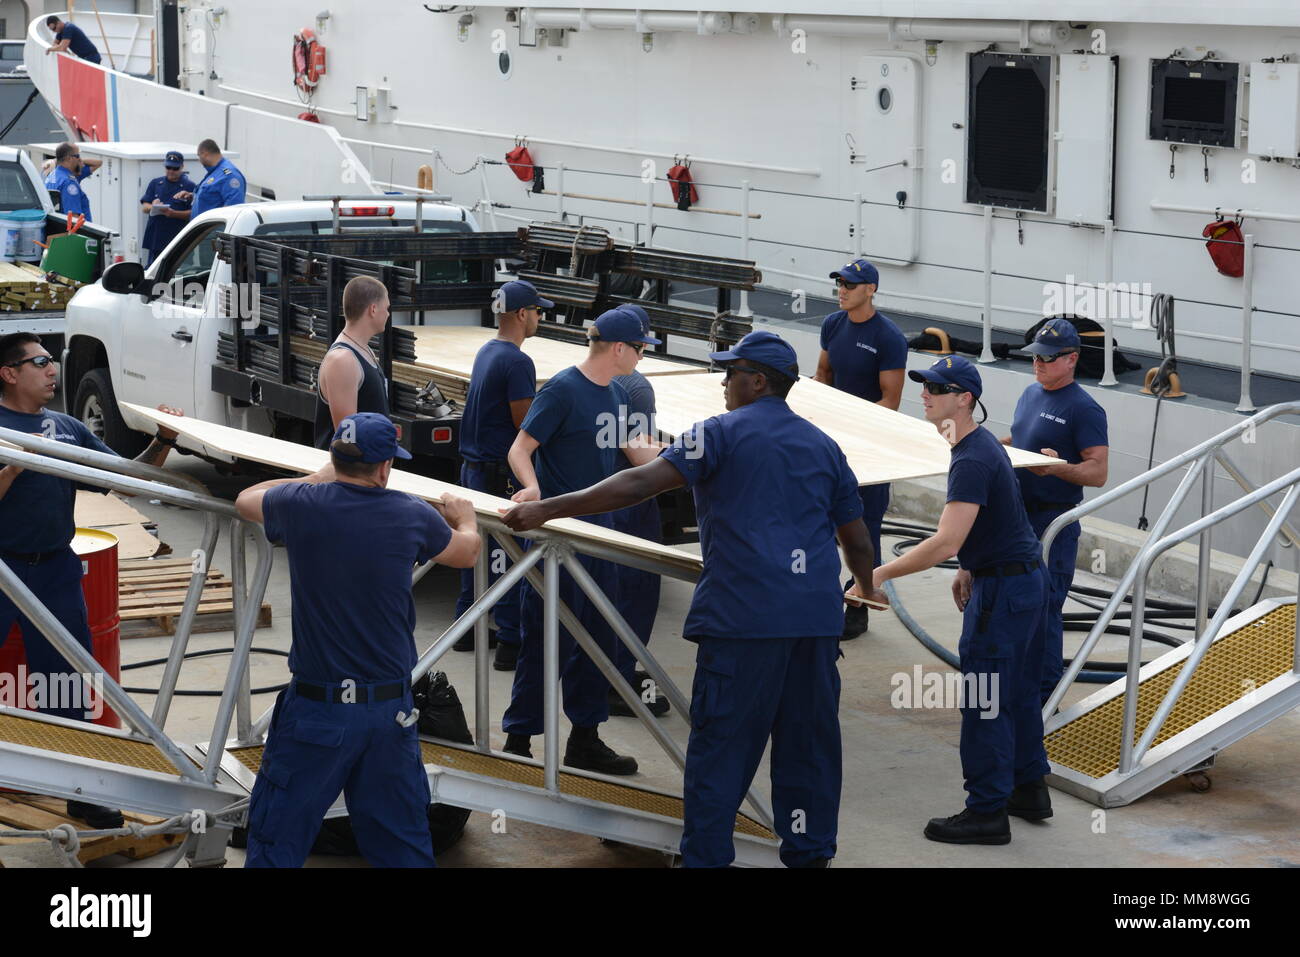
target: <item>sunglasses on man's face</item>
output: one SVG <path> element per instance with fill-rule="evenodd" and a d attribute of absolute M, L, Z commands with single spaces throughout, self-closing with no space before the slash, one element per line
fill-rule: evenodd
<path fill-rule="evenodd" d="M 1036 354 L 1034 356 L 1034 363 L 1050 364 L 1068 355 L 1073 354 L 1070 352 L 1063 352 L 1047 356 Z"/>
<path fill-rule="evenodd" d="M 835 280 L 835 285 L 837 289 L 842 288 L 850 290 L 855 289 L 864 284 L 865 283 L 855 283 L 849 282 L 838 276 Z"/>
<path fill-rule="evenodd" d="M 23 364 L 31 362 L 37 369 L 44 369 L 55 361 L 51 356 L 45 355 L 25 358 L 15 362 L 7 363 L 9 367 L 20 368 Z"/>
<path fill-rule="evenodd" d="M 955 394 L 967 391 L 967 390 L 959 386 L 953 384 L 924 381 L 922 384 L 925 391 L 931 395 L 935 396 L 947 394 Z"/>
<path fill-rule="evenodd" d="M 759 370 L 751 368 L 732 365 L 725 367 L 724 376 L 724 381 L 729 380 L 734 373 L 762 374 Z"/>

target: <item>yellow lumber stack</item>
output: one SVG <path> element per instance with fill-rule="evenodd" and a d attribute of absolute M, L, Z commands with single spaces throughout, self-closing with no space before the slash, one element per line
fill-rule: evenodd
<path fill-rule="evenodd" d="M 0 262 L 0 312 L 61 310 L 65 307 L 82 283 L 52 274 L 46 274 L 39 267 L 25 263 Z"/>

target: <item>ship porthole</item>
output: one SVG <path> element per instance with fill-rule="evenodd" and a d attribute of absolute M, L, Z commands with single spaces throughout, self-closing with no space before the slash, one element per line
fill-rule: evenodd
<path fill-rule="evenodd" d="M 878 89 L 876 96 L 876 103 L 881 113 L 889 113 L 892 107 L 892 92 L 888 86 L 883 86 Z"/>
<path fill-rule="evenodd" d="M 498 55 L 497 61 L 498 69 L 503 79 L 507 79 L 511 76 L 513 67 L 511 55 L 509 51 L 503 50 Z"/>

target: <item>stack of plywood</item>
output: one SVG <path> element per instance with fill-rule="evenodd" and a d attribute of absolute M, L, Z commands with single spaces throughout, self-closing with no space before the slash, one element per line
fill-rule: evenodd
<path fill-rule="evenodd" d="M 39 267 L 25 263 L 0 262 L 0 311 L 31 311 L 60 310 L 64 308 L 81 284 L 75 281 L 44 273 Z"/>
<path fill-rule="evenodd" d="M 491 328 L 468 326 L 396 326 L 397 334 L 411 338 L 415 357 L 414 367 L 456 377 L 468 382 L 478 350 L 488 341 L 496 337 L 497 331 Z M 586 345 L 535 336 L 524 341 L 522 351 L 534 360 L 539 387 L 563 369 L 583 361 L 587 355 Z M 708 371 L 702 366 L 667 360 L 648 355 L 638 361 L 637 370 L 648 377 L 702 373 Z"/>
<path fill-rule="evenodd" d="M 172 550 L 155 536 L 156 523 L 114 493 L 102 494 L 79 489 L 76 494 L 74 516 L 77 527 L 99 529 L 117 536 L 119 562 L 129 559 L 146 558 L 159 554 L 168 555 Z"/>

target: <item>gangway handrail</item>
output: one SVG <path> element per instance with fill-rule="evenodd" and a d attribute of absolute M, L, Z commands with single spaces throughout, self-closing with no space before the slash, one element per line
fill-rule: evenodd
<path fill-rule="evenodd" d="M 1129 641 L 1126 691 L 1119 772 L 1127 775 L 1144 756 L 1215 638 L 1232 612 L 1232 607 L 1300 497 L 1300 467 L 1143 548 L 1138 560 Z M 1136 726 L 1142 634 L 1146 603 L 1146 581 L 1154 561 L 1170 548 L 1248 509 L 1257 502 L 1287 488 L 1287 495 L 1259 538 L 1205 629 L 1195 638 L 1190 653 L 1136 746 L 1132 742 Z M 1109 623 L 1110 616 L 1103 613 L 1099 621 L 1103 628 Z"/>
<path fill-rule="evenodd" d="M 1196 479 L 1209 482 L 1208 466 L 1218 449 L 1236 437 L 1282 415 L 1300 414 L 1300 400 L 1270 406 L 1238 422 L 1194 447 L 1058 516 L 1047 528 L 1042 537 L 1042 552 L 1045 562 L 1056 537 L 1062 529 L 1118 499 L 1186 466 L 1190 467 L 1153 526 L 1145 549 L 1162 537 Z M 1058 706 L 1103 634 L 1106 626 L 1133 585 L 1139 570 L 1139 562 L 1133 561 L 1120 578 L 1104 608 L 1043 708 L 1043 719 L 1046 723 Z M 1206 591 L 1208 572 L 1208 547 L 1202 542 L 1203 553 L 1198 572 L 1198 598 Z M 1263 499 L 1252 498 L 1252 505 Z"/>
<path fill-rule="evenodd" d="M 215 554 L 220 524 L 215 512 L 204 510 L 204 527 L 199 554 L 204 558 L 201 564 L 194 568 L 174 634 L 152 715 L 153 721 L 161 727 L 165 724 L 174 696 L 177 681 L 206 580 L 207 558 Z M 83 465 L 102 468 L 141 479 L 161 482 L 190 490 L 205 496 L 210 496 L 209 488 L 193 477 L 135 460 L 105 455 L 95 450 L 54 441 L 9 429 L 0 429 L 0 438 L 27 451 Z"/>
<path fill-rule="evenodd" d="M 94 486 L 155 497 L 164 502 L 228 517 L 234 525 L 254 526 L 241 518 L 232 503 L 165 482 L 138 477 L 160 471 L 153 466 L 7 429 L 0 429 L 0 438 L 21 448 L 0 447 L 0 462 Z M 238 596 L 245 600 L 244 612 L 236 626 L 236 645 L 211 740 L 224 741 L 251 646 L 257 614 L 269 575 L 272 558 L 271 545 L 257 525 L 258 564 L 248 596 Z M 140 735 L 152 742 L 184 778 L 213 785 L 220 766 L 220 751 L 214 751 L 200 769 L 112 677 L 104 674 L 102 691 L 109 704 Z M 103 673 L 91 654 L 81 646 L 6 564 L 0 561 L 0 587 L 71 665 L 85 674 Z"/>

